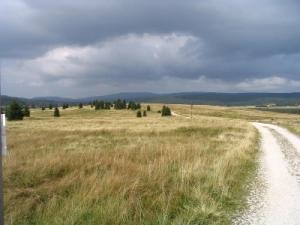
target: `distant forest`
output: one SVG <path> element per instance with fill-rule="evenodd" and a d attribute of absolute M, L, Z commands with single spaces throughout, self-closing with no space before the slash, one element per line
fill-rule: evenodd
<path fill-rule="evenodd" d="M 291 106 L 300 105 L 300 93 L 215 93 L 193 92 L 163 94 L 159 94 L 143 92 L 137 92 L 135 93 L 120 93 L 116 94 L 83 98 L 72 98 L 46 97 L 24 98 L 5 96 L 1 96 L 1 103 L 3 106 L 8 104 L 13 101 L 16 101 L 25 105 L 46 106 L 50 104 L 57 105 L 67 104 L 72 105 L 76 105 L 80 103 L 89 103 L 97 100 L 108 101 L 113 101 L 117 99 L 124 99 L 128 101 L 133 101 L 153 103 L 178 104 L 203 104 L 210 105 L 233 106 L 243 106 L 250 105 L 263 107 L 269 105 L 283 106 L 287 105 Z"/>

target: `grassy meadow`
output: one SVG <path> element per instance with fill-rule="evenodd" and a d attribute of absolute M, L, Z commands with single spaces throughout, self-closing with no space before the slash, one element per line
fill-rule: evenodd
<path fill-rule="evenodd" d="M 13 225 L 47 225 L 86 224 L 129 225 L 206 224 L 230 224 L 232 215 L 243 206 L 247 192 L 246 183 L 255 169 L 258 144 L 258 134 L 248 121 L 257 120 L 268 122 L 277 122 L 292 127 L 295 121 L 300 122 L 297 116 L 293 115 L 259 111 L 249 108 L 232 108 L 208 106 L 193 106 L 193 118 L 187 118 L 190 114 L 190 105 L 169 105 L 179 115 L 170 117 L 161 117 L 157 110 L 161 109 L 161 105 L 153 103 L 147 117 L 137 118 L 135 112 L 130 110 L 95 110 L 88 107 L 81 109 L 74 107 L 61 111 L 61 118 L 53 118 L 53 110 L 32 109 L 31 117 L 21 121 L 8 122 L 8 143 L 9 155 L 4 158 L 5 210 L 6 224 Z"/>

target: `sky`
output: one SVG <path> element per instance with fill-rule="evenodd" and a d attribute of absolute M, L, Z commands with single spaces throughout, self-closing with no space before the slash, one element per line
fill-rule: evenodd
<path fill-rule="evenodd" d="M 58 1 L 48 0 L 1 0 L 0 9 L 0 54 L 2 77 L 2 94 L 22 97 L 45 96 L 78 97 L 94 96 L 122 92 L 152 92 L 163 93 L 192 91 L 207 92 L 300 92 L 300 2 L 296 0 L 202 0 L 150 0 L 62 0 Z"/>

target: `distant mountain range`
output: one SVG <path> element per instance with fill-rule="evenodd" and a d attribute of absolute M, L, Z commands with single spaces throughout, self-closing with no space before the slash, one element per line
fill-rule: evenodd
<path fill-rule="evenodd" d="M 187 92 L 175 93 L 161 94 L 146 92 L 124 92 L 115 94 L 82 98 L 64 98 L 51 96 L 45 97 L 25 98 L 6 96 L 2 96 L 2 105 L 6 105 L 15 100 L 23 104 L 42 106 L 43 105 L 47 106 L 49 104 L 61 104 L 66 103 L 70 104 L 87 103 L 97 100 L 113 101 L 117 99 L 134 100 L 132 101 L 155 103 L 162 103 L 169 104 L 173 103 L 182 104 L 197 104 L 220 105 L 234 106 L 257 105 L 265 105 L 269 104 L 284 105 L 300 105 L 300 93 L 225 93 L 203 92 Z"/>

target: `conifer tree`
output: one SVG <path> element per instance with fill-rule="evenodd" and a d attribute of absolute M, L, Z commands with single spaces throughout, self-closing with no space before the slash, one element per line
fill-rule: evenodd
<path fill-rule="evenodd" d="M 53 109 L 53 105 L 51 104 L 49 104 L 49 109 L 52 110 Z"/>
<path fill-rule="evenodd" d="M 65 103 L 66 104 L 63 104 L 62 108 L 65 109 L 66 109 L 70 106 L 69 105 Z"/>
<path fill-rule="evenodd" d="M 8 107 L 6 111 L 7 119 L 10 120 L 23 120 L 24 114 L 24 113 L 21 106 L 15 101 L 13 101 Z"/>
<path fill-rule="evenodd" d="M 23 113 L 24 117 L 30 117 L 30 110 L 28 106 L 26 105 L 24 108 L 24 109 Z"/>
<path fill-rule="evenodd" d="M 108 109 L 108 111 L 111 107 L 111 103 L 109 102 L 105 102 L 104 107 L 104 109 Z"/>
<path fill-rule="evenodd" d="M 127 105 L 126 100 L 117 99 L 114 103 L 114 108 L 118 110 L 121 109 L 126 109 L 127 107 Z"/>
<path fill-rule="evenodd" d="M 138 117 L 142 117 L 142 114 L 140 110 L 138 111 L 137 112 L 136 116 Z"/>
<path fill-rule="evenodd" d="M 168 107 L 164 105 L 161 112 L 161 116 L 171 116 L 171 109 Z"/>
<path fill-rule="evenodd" d="M 54 117 L 60 117 L 60 113 L 58 108 L 56 106 L 54 112 Z"/>
<path fill-rule="evenodd" d="M 151 111 L 151 109 L 150 105 L 147 105 L 147 111 Z"/>
<path fill-rule="evenodd" d="M 43 112 L 45 110 L 45 106 L 43 106 L 41 108 Z"/>
<path fill-rule="evenodd" d="M 80 102 L 78 106 L 80 110 L 82 107 L 83 109 L 83 104 L 81 103 Z"/>
<path fill-rule="evenodd" d="M 145 109 L 143 112 L 143 116 L 146 117 L 147 115 L 147 111 Z"/>

